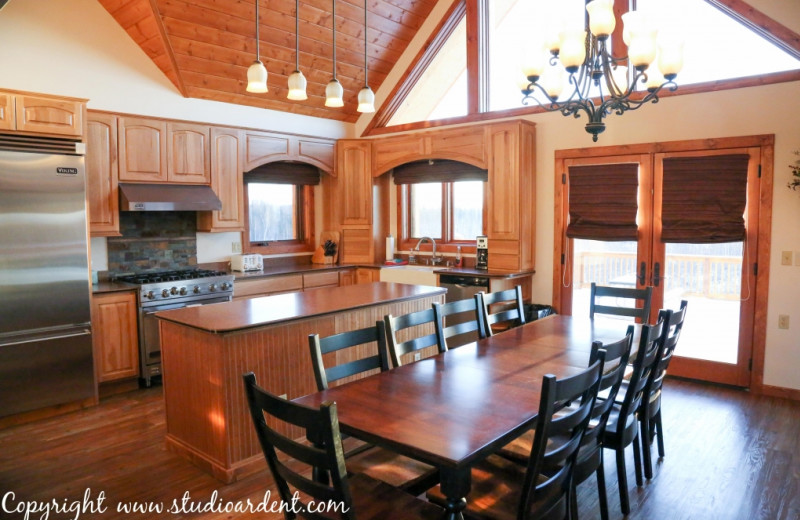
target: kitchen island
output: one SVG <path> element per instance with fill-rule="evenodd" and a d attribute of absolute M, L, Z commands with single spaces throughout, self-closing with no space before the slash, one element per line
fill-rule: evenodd
<path fill-rule="evenodd" d="M 271 392 L 290 399 L 316 392 L 307 339 L 308 334 L 316 333 L 325 336 L 373 325 L 387 314 L 399 315 L 430 308 L 433 302 L 444 302 L 445 289 L 435 287 L 376 282 L 377 283 L 328 288 L 159 312 L 168 448 L 182 455 L 223 482 L 234 482 L 239 476 L 266 467 L 249 414 L 241 376 L 250 370 L 255 373 L 259 384 Z M 363 351 L 335 355 L 329 362 L 336 364 L 364 356 L 370 345 L 349 350 Z M 305 432 L 285 430 L 295 437 L 301 437 Z"/>

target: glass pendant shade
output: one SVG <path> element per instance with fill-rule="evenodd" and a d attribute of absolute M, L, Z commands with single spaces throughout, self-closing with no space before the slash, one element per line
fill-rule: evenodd
<path fill-rule="evenodd" d="M 357 111 L 363 113 L 371 113 L 375 112 L 374 101 L 375 101 L 375 97 L 373 92 L 369 86 L 365 86 L 359 91 L 358 98 L 358 104 Z"/>
<path fill-rule="evenodd" d="M 343 99 L 343 88 L 340 82 L 334 78 L 326 85 L 326 96 L 325 107 L 340 107 L 344 106 Z"/>
<path fill-rule="evenodd" d="M 616 26 L 616 21 L 613 10 L 613 4 L 611 0 L 592 0 L 585 8 L 589 14 L 590 28 L 591 33 L 599 39 L 604 39 L 613 33 Z"/>
<path fill-rule="evenodd" d="M 246 91 L 253 93 L 264 93 L 268 92 L 267 81 L 268 73 L 266 68 L 260 60 L 256 60 L 249 68 L 247 72 L 248 83 L 246 89 Z"/>
<path fill-rule="evenodd" d="M 288 100 L 306 100 L 307 96 L 306 89 L 307 83 L 306 79 L 301 71 L 295 70 L 288 78 L 288 86 L 289 90 L 287 96 Z"/>

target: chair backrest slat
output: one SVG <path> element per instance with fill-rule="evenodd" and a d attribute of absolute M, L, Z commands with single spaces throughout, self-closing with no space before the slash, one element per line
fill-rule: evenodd
<path fill-rule="evenodd" d="M 642 323 L 647 323 L 650 313 L 652 293 L 652 287 L 649 286 L 642 289 L 618 287 L 600 286 L 592 282 L 590 293 L 590 318 L 593 319 L 595 314 L 603 314 L 630 317 L 640 319 Z M 620 298 L 628 300 L 633 300 L 633 306 L 613 305 L 609 305 L 597 302 L 598 298 L 604 298 L 602 297 Z M 639 307 L 636 306 L 637 301 L 641 301 L 643 306 Z"/>
<path fill-rule="evenodd" d="M 479 293 L 478 297 L 480 304 L 482 327 L 483 337 L 489 337 L 493 335 L 492 329 L 492 325 L 500 323 L 505 323 L 514 326 L 524 325 L 526 323 L 521 286 L 517 285 L 514 288 L 490 293 Z M 502 306 L 499 311 L 491 312 L 491 306 Z"/>
<path fill-rule="evenodd" d="M 453 348 L 462 344 L 456 337 L 475 332 L 477 337 L 484 337 L 480 315 L 480 303 L 477 294 L 475 297 L 443 303 L 434 303 L 433 308 L 436 318 L 437 334 L 446 348 Z M 451 323 L 454 321 L 461 321 L 458 323 Z"/>
<path fill-rule="evenodd" d="M 386 337 L 384 321 L 377 321 L 375 326 L 337 334 L 323 338 L 316 334 L 308 335 L 309 347 L 316 383 L 319 390 L 327 389 L 329 384 L 338 380 L 348 377 L 362 374 L 367 371 L 378 369 L 384 371 L 389 369 L 388 356 L 386 348 Z M 323 358 L 323 355 L 375 342 L 376 348 L 374 354 L 326 368 Z"/>
<path fill-rule="evenodd" d="M 439 353 L 447 350 L 446 344 L 438 334 L 437 317 L 433 308 L 394 317 L 388 314 L 383 318 L 387 337 L 387 345 L 392 362 L 395 367 L 402 365 L 401 356 L 429 347 L 436 346 Z M 401 342 L 397 340 L 398 332 L 415 327 L 425 326 L 429 324 L 430 333 Z"/>

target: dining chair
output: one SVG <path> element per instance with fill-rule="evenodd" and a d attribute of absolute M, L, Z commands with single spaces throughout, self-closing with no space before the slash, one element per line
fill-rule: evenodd
<path fill-rule="evenodd" d="M 416 353 L 420 350 L 436 346 L 438 353 L 447 351 L 447 347 L 444 341 L 437 332 L 436 317 L 433 308 L 394 317 L 390 315 L 383 316 L 388 349 L 394 367 L 402 366 L 402 356 L 412 353 Z M 425 330 L 432 330 L 433 332 L 402 341 L 397 341 L 398 332 L 421 326 L 428 326 Z"/>
<path fill-rule="evenodd" d="M 471 298 L 464 299 L 443 303 L 433 303 L 433 308 L 436 319 L 437 334 L 443 341 L 446 348 L 451 349 L 474 341 L 485 336 L 482 330 L 482 322 L 480 318 L 480 304 L 477 293 Z"/>
<path fill-rule="evenodd" d="M 590 365 L 596 362 L 604 352 L 604 368 L 598 392 L 604 395 L 606 399 L 597 399 L 592 410 L 590 424 L 585 433 L 581 445 L 573 476 L 573 487 L 575 488 L 593 474 L 597 475 L 598 496 L 602 520 L 608 520 L 609 516 L 605 479 L 603 451 L 601 440 L 616 396 L 622 383 L 625 370 L 631 351 L 634 329 L 632 325 L 627 328 L 626 336 L 617 341 L 604 344 L 598 341 L 592 343 L 590 357 Z M 535 433 L 531 430 L 500 450 L 500 455 L 521 464 L 526 464 Z M 572 518 L 577 518 L 577 503 L 573 502 L 571 509 Z M 572 498 L 576 499 L 576 492 L 572 492 Z"/>
<path fill-rule="evenodd" d="M 536 419 L 533 443 L 525 465 L 520 465 L 497 454 L 491 455 L 476 464 L 471 471 L 472 486 L 467 499 L 465 515 L 470 518 L 505 520 L 552 518 L 570 519 L 572 504 L 572 477 L 584 433 L 589 424 L 601 379 L 605 352 L 600 349 L 598 358 L 590 367 L 575 375 L 560 379 L 551 374 L 545 375 L 542 380 L 538 414 Z M 435 503 L 443 504 L 445 499 L 439 486 L 428 492 L 428 498 Z"/>
<path fill-rule="evenodd" d="M 647 323 L 649 319 L 652 293 L 652 287 L 649 286 L 642 289 L 604 286 L 600 286 L 593 282 L 591 283 L 590 298 L 590 318 L 593 319 L 595 314 L 601 314 L 628 317 L 639 319 L 643 323 Z M 610 305 L 597 302 L 599 298 L 611 298 L 628 300 L 632 300 L 630 306 L 618 305 Z M 636 307 L 637 301 L 642 301 L 642 307 Z"/>
<path fill-rule="evenodd" d="M 630 514 L 630 508 L 625 457 L 625 448 L 632 444 L 633 450 L 636 482 L 637 486 L 643 486 L 641 453 L 637 415 L 641 405 L 646 384 L 652 370 L 654 369 L 664 343 L 664 339 L 667 329 L 663 318 L 654 325 L 642 325 L 637 351 L 621 403 L 614 403 L 601 439 L 603 448 L 615 450 L 621 509 L 624 515 Z"/>
<path fill-rule="evenodd" d="M 501 291 L 490 293 L 478 293 L 480 317 L 482 324 L 482 338 L 487 337 L 491 337 L 494 333 L 492 325 L 499 325 L 504 329 L 526 324 L 521 285 L 518 285 L 513 288 Z"/>
<path fill-rule="evenodd" d="M 341 333 L 321 338 L 317 333 L 308 336 L 312 365 L 318 390 L 325 390 L 332 383 L 348 378 L 364 377 L 374 370 L 387 371 L 389 367 L 386 345 L 386 335 L 384 321 L 377 321 L 374 326 Z M 438 471 L 431 466 L 380 447 L 363 443 L 343 454 L 347 462 L 348 471 L 365 474 L 418 495 L 438 483 Z M 337 365 L 325 365 L 325 356 L 333 353 L 347 360 Z M 376 347 L 369 356 L 354 358 L 364 351 L 366 345 L 375 343 Z"/>
<path fill-rule="evenodd" d="M 652 371 L 648 382 L 639 416 L 643 443 L 643 460 L 645 477 L 649 479 L 653 476 L 650 444 L 657 438 L 658 453 L 660 458 L 665 457 L 661 408 L 661 400 L 664 378 L 678 342 L 686 315 L 688 301 L 682 300 L 679 310 L 670 312 L 662 309 L 659 314 L 659 319 L 664 319 L 667 330 L 662 353 L 655 367 Z"/>
<path fill-rule="evenodd" d="M 363 474 L 348 474 L 346 469 L 338 420 L 336 402 L 324 402 L 319 409 L 303 406 L 270 393 L 257 385 L 255 375 L 251 372 L 243 375 L 245 390 L 253 423 L 265 457 L 277 487 L 285 520 L 292 520 L 298 517 L 310 519 L 338 518 L 345 519 L 405 520 L 409 518 L 440 519 L 444 513 L 443 509 L 392 486 Z M 306 442 L 294 439 L 271 425 L 279 422 L 297 426 L 306 432 Z M 317 514 L 321 507 L 341 514 L 331 516 Z"/>

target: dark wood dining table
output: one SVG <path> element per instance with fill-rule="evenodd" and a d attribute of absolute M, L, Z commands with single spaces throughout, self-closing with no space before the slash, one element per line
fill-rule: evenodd
<path fill-rule="evenodd" d="M 549 373 L 563 378 L 587 368 L 592 341 L 612 342 L 623 337 L 630 322 L 620 320 L 579 318 L 557 315 L 541 319 L 482 340 L 372 376 L 294 400 L 315 407 L 326 401 L 336 401 L 341 430 L 348 435 L 392 450 L 437 467 L 440 471 L 441 489 L 447 500 L 446 519 L 461 519 L 471 485 L 471 466 L 532 427 L 537 417 L 542 378 Z"/>

